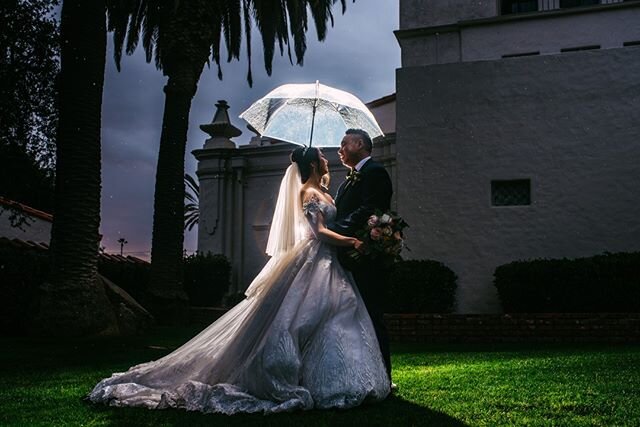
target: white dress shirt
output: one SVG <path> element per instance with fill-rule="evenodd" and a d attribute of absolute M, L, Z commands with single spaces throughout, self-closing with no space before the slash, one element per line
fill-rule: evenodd
<path fill-rule="evenodd" d="M 367 156 L 359 162 L 357 163 L 354 169 L 356 170 L 354 171 L 359 171 L 366 162 L 370 159 L 371 159 L 371 156 Z"/>

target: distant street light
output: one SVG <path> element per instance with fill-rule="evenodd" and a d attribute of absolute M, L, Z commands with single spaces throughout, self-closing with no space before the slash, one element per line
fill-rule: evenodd
<path fill-rule="evenodd" d="M 120 250 L 120 255 L 123 256 L 123 249 L 124 245 L 128 243 L 127 239 L 121 238 L 117 241 L 120 243 L 120 247 L 121 251 Z"/>

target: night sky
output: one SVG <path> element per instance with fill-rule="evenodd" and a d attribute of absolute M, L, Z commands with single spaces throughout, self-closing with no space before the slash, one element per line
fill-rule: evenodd
<path fill-rule="evenodd" d="M 288 58 L 275 55 L 271 78 L 264 71 L 260 35 L 254 32 L 252 43 L 253 88 L 246 83 L 247 62 L 244 56 L 239 61 L 223 64 L 223 81 L 218 80 L 215 65 L 203 71 L 191 109 L 185 170 L 195 176 L 196 162 L 190 151 L 201 148 L 207 136 L 199 129 L 199 125 L 211 121 L 217 100 L 226 99 L 230 105 L 230 116 L 233 124 L 243 130 L 243 135 L 235 139 L 236 144 L 247 144 L 251 135 L 238 115 L 252 103 L 277 86 L 287 83 L 308 83 L 319 80 L 324 84 L 351 92 L 365 102 L 391 94 L 395 91 L 395 71 L 400 65 L 400 49 L 392 32 L 398 28 L 398 2 L 394 0 L 359 0 L 354 3 L 348 2 L 346 15 L 340 15 L 339 4 L 335 9 L 335 26 L 329 30 L 325 42 L 318 42 L 312 22 L 307 37 L 307 49 L 302 67 L 290 64 Z M 151 246 L 154 183 L 164 99 L 162 88 L 166 80 L 153 64 L 146 64 L 141 48 L 132 56 L 123 58 L 120 74 L 115 68 L 110 34 L 109 41 L 103 103 L 102 140 L 103 145 L 101 243 L 108 252 L 120 252 L 119 238 L 124 237 L 129 242 L 124 249 L 125 254 L 148 259 Z M 190 253 L 197 249 L 197 227 L 185 234 L 185 249 Z"/>

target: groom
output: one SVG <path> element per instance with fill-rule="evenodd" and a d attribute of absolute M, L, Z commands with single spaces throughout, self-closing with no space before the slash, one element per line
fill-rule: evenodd
<path fill-rule="evenodd" d="M 334 223 L 328 225 L 329 229 L 342 235 L 356 237 L 357 232 L 364 229 L 370 216 L 377 210 L 385 212 L 389 210 L 392 193 L 392 185 L 390 177 L 384 167 L 371 158 L 372 142 L 366 131 L 359 129 L 348 129 L 338 151 L 341 162 L 351 170 L 347 178 L 340 186 L 335 200 L 337 215 Z M 373 323 L 389 378 L 391 379 L 391 369 L 388 333 L 383 319 L 386 281 L 388 273 L 383 264 L 364 257 L 356 264 L 351 260 L 346 249 L 340 247 L 339 260 L 344 267 L 352 272 L 357 286 Z"/>

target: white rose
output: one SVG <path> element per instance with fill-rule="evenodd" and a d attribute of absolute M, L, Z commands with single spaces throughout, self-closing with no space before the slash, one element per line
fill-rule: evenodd
<path fill-rule="evenodd" d="M 381 218 L 380 219 L 381 223 L 386 224 L 391 222 L 392 218 L 387 214 L 383 214 Z"/>

